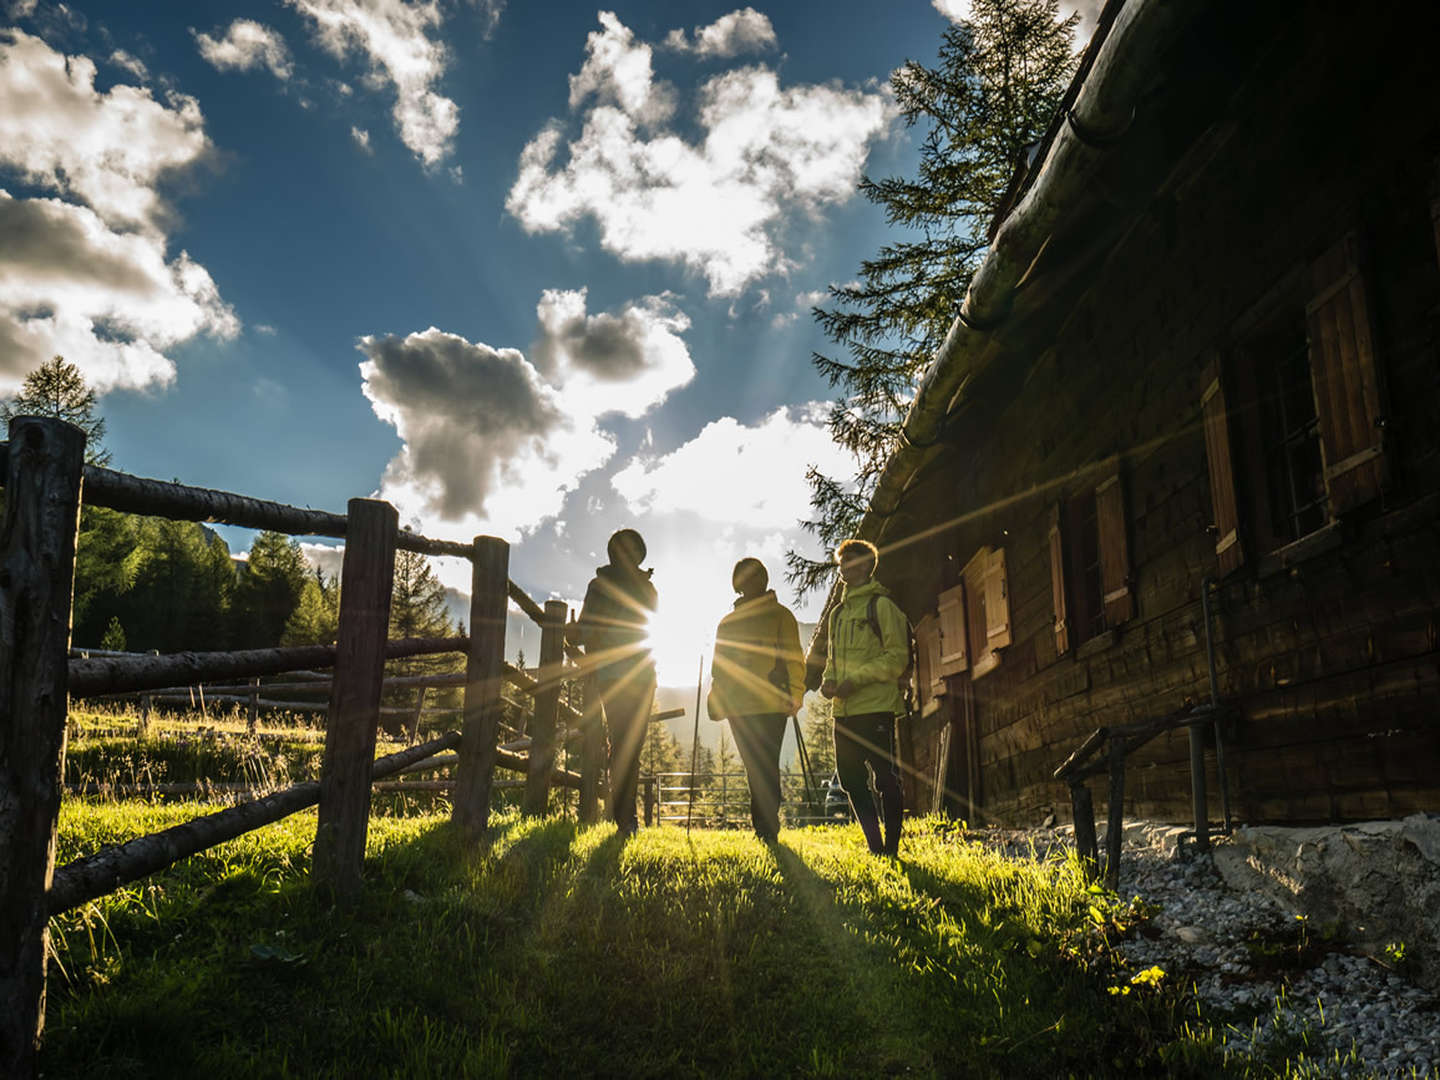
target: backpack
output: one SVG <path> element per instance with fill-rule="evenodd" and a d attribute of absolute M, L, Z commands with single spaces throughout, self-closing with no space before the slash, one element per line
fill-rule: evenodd
<path fill-rule="evenodd" d="M 907 713 L 913 711 L 913 697 L 914 689 L 913 678 L 917 665 L 917 642 L 913 627 L 908 618 L 899 607 L 895 605 L 905 623 L 907 642 L 907 665 L 896 681 L 904 697 Z M 881 597 L 876 595 L 869 597 L 867 608 L 867 623 L 883 647 L 884 641 L 878 617 L 878 604 Z"/>
<path fill-rule="evenodd" d="M 901 615 L 906 627 L 907 645 L 907 663 L 905 669 L 897 679 L 897 683 L 904 697 L 907 713 L 912 712 L 914 708 L 914 687 L 913 678 L 917 665 L 917 643 L 913 627 L 908 618 L 898 606 L 894 605 Z M 883 647 L 885 643 L 878 616 L 879 595 L 872 595 L 868 601 L 866 613 L 866 622 Z M 831 613 L 830 637 L 833 641 L 833 623 L 835 612 Z"/>

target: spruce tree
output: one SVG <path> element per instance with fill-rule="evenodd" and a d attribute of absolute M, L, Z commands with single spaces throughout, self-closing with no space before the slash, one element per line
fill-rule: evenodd
<path fill-rule="evenodd" d="M 832 438 L 857 456 L 855 477 L 833 477 L 809 470 L 813 516 L 805 524 L 829 553 L 855 531 L 895 444 L 918 380 L 943 341 L 985 251 L 991 218 L 1024 151 L 1044 133 L 1075 70 L 1072 40 L 1078 16 L 1059 18 L 1059 0 L 973 0 L 970 18 L 945 30 L 935 68 L 910 59 L 892 75 L 891 87 L 906 125 L 925 129 L 914 177 L 863 178 L 860 193 L 884 209 L 887 222 L 904 232 L 861 265 L 857 282 L 830 287 L 830 306 L 815 309 L 815 318 L 837 349 L 836 355 L 814 354 L 811 362 L 839 393 L 828 418 Z M 787 553 L 787 578 L 802 594 L 830 580 L 833 562 Z"/>
<path fill-rule="evenodd" d="M 403 550 L 396 550 L 388 635 L 393 639 L 435 637 L 451 635 L 451 625 L 446 606 L 445 590 L 425 555 Z M 385 666 L 389 676 L 411 676 L 432 675 L 463 670 L 463 658 L 458 654 L 440 654 L 391 661 Z M 402 687 L 385 693 L 385 702 L 392 706 L 413 705 L 418 699 L 419 689 Z M 427 699 L 431 704 L 451 705 L 459 702 L 459 692 L 452 690 L 431 690 Z M 405 722 L 402 716 L 383 717 L 382 724 L 393 736 L 403 733 Z M 521 711 L 530 707 L 529 700 L 514 699 Z M 511 716 L 511 723 L 523 723 L 517 716 Z"/>
<path fill-rule="evenodd" d="M 86 463 L 94 465 L 106 465 L 110 460 L 111 454 L 103 446 L 105 427 L 104 419 L 96 415 L 97 396 L 77 367 L 58 355 L 28 373 L 17 396 L 0 404 L 0 419 L 8 429 L 9 420 L 16 416 L 42 416 L 62 419 L 79 427 L 87 434 Z"/>

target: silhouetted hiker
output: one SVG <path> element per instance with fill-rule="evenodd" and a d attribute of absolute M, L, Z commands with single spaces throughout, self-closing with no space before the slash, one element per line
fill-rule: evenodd
<path fill-rule="evenodd" d="M 650 579 L 652 571 L 639 568 L 647 552 L 642 536 L 632 528 L 614 532 L 607 544 L 608 565 L 599 567 L 589 586 L 573 635 L 575 643 L 583 646 L 605 714 L 608 735 L 611 796 L 610 814 L 622 833 L 633 834 L 638 828 L 635 802 L 640 758 L 656 688 L 655 670 L 647 642 L 649 614 L 656 609 L 657 593 Z"/>
<path fill-rule="evenodd" d="M 898 855 L 903 811 L 901 786 L 894 748 L 895 717 L 906 711 L 898 681 L 910 664 L 910 632 L 907 618 L 873 576 L 878 563 L 878 549 L 862 539 L 850 539 L 840 543 L 835 556 L 844 585 L 840 601 L 831 611 L 828 623 L 828 651 L 820 691 L 834 702 L 834 731 L 837 772 L 872 853 Z M 883 815 L 885 831 L 883 841 L 876 811 Z M 873 773 L 874 793 L 868 775 Z"/>
<path fill-rule="evenodd" d="M 751 815 L 756 835 L 770 841 L 778 836 L 780 792 L 779 759 L 788 717 L 798 710 L 804 691 L 804 663 L 797 622 L 793 614 L 778 602 L 774 591 L 768 589 L 768 571 L 758 559 L 742 558 L 731 573 L 734 590 L 742 595 L 718 625 L 707 710 L 712 720 L 728 719 L 745 769 L 751 797 Z"/>

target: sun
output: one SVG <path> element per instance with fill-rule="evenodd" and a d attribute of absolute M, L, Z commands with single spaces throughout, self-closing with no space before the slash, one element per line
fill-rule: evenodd
<path fill-rule="evenodd" d="M 647 643 L 655 660 L 658 685 L 672 687 L 692 686 L 703 666 L 707 672 L 713 649 L 715 629 L 721 617 L 730 609 L 733 596 L 724 577 L 716 584 L 706 580 L 707 574 L 657 582 L 660 592 L 658 609 L 650 619 Z"/>

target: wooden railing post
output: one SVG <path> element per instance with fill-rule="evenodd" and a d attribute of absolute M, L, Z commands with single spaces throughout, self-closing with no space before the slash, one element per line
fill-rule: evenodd
<path fill-rule="evenodd" d="M 53 418 L 17 417 L 10 421 L 3 518 L 0 528 L 0 1075 L 19 1079 L 36 1076 L 36 1054 L 44 1017 L 48 909 L 45 898 L 52 876 L 65 747 L 71 607 L 85 435 L 79 428 Z"/>
<path fill-rule="evenodd" d="M 551 776 L 554 766 L 556 728 L 563 675 L 564 635 L 567 607 L 565 601 L 549 600 L 544 604 L 544 620 L 541 628 L 539 689 L 534 698 L 534 706 L 530 728 L 531 742 L 523 811 L 530 816 L 544 815 L 548 808 Z"/>
<path fill-rule="evenodd" d="M 258 734 L 258 723 L 260 676 L 252 676 L 249 683 L 250 688 L 248 697 L 247 724 L 247 731 L 252 737 Z"/>
<path fill-rule="evenodd" d="M 312 872 L 314 883 L 340 900 L 352 899 L 359 889 L 368 825 L 373 764 L 379 719 L 394 568 L 398 516 L 394 506 L 380 500 L 350 499 L 348 507 L 337 646 L 320 786 L 320 797 Z"/>
<path fill-rule="evenodd" d="M 498 728 L 503 706 L 501 692 L 504 675 L 504 646 L 508 591 L 508 543 L 496 537 L 478 536 L 474 539 L 469 650 L 467 662 L 462 735 L 451 819 L 467 839 L 478 842 L 488 825 L 491 789 L 496 758 Z"/>

